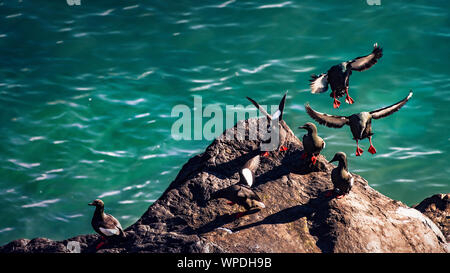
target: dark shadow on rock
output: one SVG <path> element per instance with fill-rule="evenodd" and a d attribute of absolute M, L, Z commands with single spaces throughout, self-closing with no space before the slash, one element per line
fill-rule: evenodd
<path fill-rule="evenodd" d="M 259 153 L 259 150 L 252 150 L 247 153 L 240 155 L 233 159 L 226 162 L 210 166 L 208 166 L 204 171 L 215 176 L 219 178 L 220 179 L 224 179 L 232 177 L 235 173 L 239 172 L 246 162 Z"/>
<path fill-rule="evenodd" d="M 325 192 L 321 192 L 318 197 L 311 199 L 308 203 L 287 208 L 268 216 L 262 220 L 235 228 L 231 231 L 236 232 L 261 225 L 270 224 L 272 225 L 277 224 L 284 224 L 292 222 L 304 217 L 312 219 L 315 224 L 310 228 L 311 235 L 316 236 L 317 240 L 316 244 L 324 253 L 331 252 L 334 246 L 334 240 L 331 234 L 331 228 L 327 223 L 327 219 L 330 213 L 330 201 L 334 198 L 330 197 L 325 197 Z"/>
<path fill-rule="evenodd" d="M 192 233 L 187 233 L 187 235 L 198 234 L 198 235 L 210 232 L 218 228 L 235 221 L 238 219 L 237 217 L 240 212 L 236 212 L 238 213 L 220 215 L 217 217 L 212 221 L 194 230 L 192 230 Z M 246 211 L 242 213 L 241 214 L 241 218 L 242 217 L 256 213 L 260 211 L 259 209 L 251 209 L 253 210 Z"/>
<path fill-rule="evenodd" d="M 313 207 L 309 204 L 313 201 L 309 201 L 308 203 L 287 208 L 268 216 L 262 220 L 257 222 L 238 227 L 233 229 L 233 232 L 235 232 L 249 228 L 254 227 L 261 225 L 268 224 L 283 224 L 292 222 L 297 220 L 303 217 L 308 217 L 312 215 L 315 211 Z"/>

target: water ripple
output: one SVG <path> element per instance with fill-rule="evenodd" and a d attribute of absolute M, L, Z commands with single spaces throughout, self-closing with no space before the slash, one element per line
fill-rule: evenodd
<path fill-rule="evenodd" d="M 112 196 L 120 194 L 121 191 L 109 191 L 107 192 L 106 192 L 98 196 L 98 198 L 103 198 L 108 196 Z"/>
<path fill-rule="evenodd" d="M 277 8 L 281 8 L 291 4 L 293 3 L 290 1 L 286 1 L 288 2 L 285 2 L 277 4 L 273 4 L 263 5 L 256 8 L 260 9 L 264 9 Z"/>
<path fill-rule="evenodd" d="M 43 201 L 34 203 L 25 205 L 22 205 L 22 208 L 40 207 L 47 207 L 48 204 L 53 204 L 58 202 L 61 200 L 58 198 L 56 199 L 45 200 Z"/>

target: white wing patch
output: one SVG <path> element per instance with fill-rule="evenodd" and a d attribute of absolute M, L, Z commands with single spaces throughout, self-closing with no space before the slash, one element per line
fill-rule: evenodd
<path fill-rule="evenodd" d="M 99 229 L 104 235 L 109 236 L 118 235 L 120 234 L 120 230 L 118 228 L 112 229 L 108 229 L 100 227 L 99 228 Z"/>
<path fill-rule="evenodd" d="M 352 175 L 350 181 L 350 186 L 353 187 L 354 182 L 354 178 Z"/>
<path fill-rule="evenodd" d="M 253 176 L 251 170 L 247 168 L 244 168 L 242 171 L 242 173 L 248 185 L 249 186 L 251 187 L 253 183 Z"/>
<path fill-rule="evenodd" d="M 279 110 L 278 109 L 272 117 L 273 120 L 275 120 L 279 118 L 281 114 L 281 111 Z"/>
<path fill-rule="evenodd" d="M 318 93 L 322 93 L 328 90 L 328 75 L 325 73 L 322 74 L 318 76 L 314 75 L 313 74 L 310 85 L 311 89 L 311 93 L 315 94 Z"/>
<path fill-rule="evenodd" d="M 263 202 L 255 201 L 255 202 L 258 207 L 262 208 L 262 209 L 266 207 L 264 203 Z"/>

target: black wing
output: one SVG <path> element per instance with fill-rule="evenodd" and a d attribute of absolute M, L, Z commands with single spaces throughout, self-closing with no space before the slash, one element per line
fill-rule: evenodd
<path fill-rule="evenodd" d="M 370 68 L 375 64 L 377 63 L 378 59 L 380 59 L 383 55 L 381 46 L 380 48 L 377 43 L 376 44 L 375 42 L 373 51 L 369 55 L 358 57 L 350 61 L 351 69 L 354 70 L 358 71 L 362 71 L 366 70 Z"/>
<path fill-rule="evenodd" d="M 408 100 L 412 97 L 413 93 L 413 92 L 411 89 L 410 92 L 408 96 L 402 100 L 392 105 L 379 109 L 370 112 L 372 118 L 377 119 L 385 117 L 390 115 L 394 113 L 400 109 L 403 105 L 405 105 Z"/>
<path fill-rule="evenodd" d="M 266 116 L 269 121 L 272 119 L 271 115 L 262 107 L 255 101 L 249 97 L 245 97 L 251 102 L 252 102 L 253 105 Z"/>
<path fill-rule="evenodd" d="M 320 124 L 333 128 L 340 128 L 349 123 L 349 118 L 344 116 L 336 116 L 318 112 L 314 110 L 308 104 L 304 106 L 309 116 L 315 120 Z"/>
<path fill-rule="evenodd" d="M 282 120 L 285 104 L 286 97 L 287 95 L 287 91 L 286 91 L 280 102 L 277 112 L 276 112 L 273 117 L 274 119 L 278 118 L 278 114 L 279 116 L 279 120 Z M 279 111 L 281 112 L 278 113 L 278 111 Z"/>

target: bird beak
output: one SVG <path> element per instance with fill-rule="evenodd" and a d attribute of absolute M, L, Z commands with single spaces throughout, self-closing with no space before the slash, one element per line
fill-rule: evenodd
<path fill-rule="evenodd" d="M 301 126 L 297 128 L 303 129 L 307 129 L 306 128 L 305 126 Z"/>
<path fill-rule="evenodd" d="M 88 203 L 89 206 L 94 206 L 96 204 L 92 203 Z"/>

